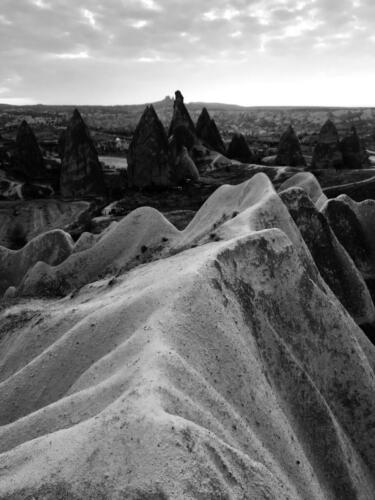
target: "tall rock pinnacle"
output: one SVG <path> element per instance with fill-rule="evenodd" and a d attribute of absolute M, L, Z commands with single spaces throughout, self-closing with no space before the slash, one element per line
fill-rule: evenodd
<path fill-rule="evenodd" d="M 155 111 L 154 107 L 151 105 L 146 107 L 136 128 L 128 153 L 128 178 L 129 186 L 143 187 L 152 186 L 167 186 L 171 185 L 171 167 L 169 159 L 168 144 L 168 140 L 163 126 Z"/>
<path fill-rule="evenodd" d="M 342 168 L 343 160 L 342 154 L 340 148 L 338 132 L 334 123 L 329 118 L 320 130 L 318 142 L 313 152 L 312 169 L 323 169 L 336 168 L 334 169 Z"/>
<path fill-rule="evenodd" d="M 13 157 L 11 170 L 14 175 L 22 177 L 30 181 L 45 177 L 46 173 L 43 157 L 34 133 L 26 121 L 24 120 L 19 127 L 16 138 L 16 149 Z"/>
<path fill-rule="evenodd" d="M 178 89 L 175 93 L 175 98 L 173 108 L 173 114 L 169 129 L 168 136 L 169 138 L 174 132 L 177 127 L 184 127 L 196 138 L 196 132 L 194 124 L 186 107 L 184 103 L 184 99 L 182 94 Z"/>
<path fill-rule="evenodd" d="M 300 142 L 291 124 L 284 133 L 281 138 L 279 144 L 278 151 L 276 159 L 276 165 L 283 166 L 301 167 L 306 166 L 306 162 L 301 150 Z"/>
<path fill-rule="evenodd" d="M 244 163 L 251 163 L 253 160 L 253 156 L 246 140 L 244 136 L 236 131 L 233 135 L 227 151 L 227 157 Z"/>
<path fill-rule="evenodd" d="M 216 151 L 222 154 L 225 154 L 225 146 L 219 131 L 213 118 L 209 114 L 205 106 L 198 119 L 196 127 L 196 131 L 197 135 L 207 147 L 211 148 Z"/>
<path fill-rule="evenodd" d="M 368 168 L 370 165 L 369 157 L 356 130 L 355 126 L 351 126 L 351 134 L 343 138 L 340 144 L 341 151 L 343 156 L 344 168 L 351 169 L 357 169 Z"/>
<path fill-rule="evenodd" d="M 61 141 L 62 149 L 62 164 L 60 182 L 60 189 L 61 193 L 64 197 L 75 198 L 90 196 L 100 196 L 104 195 L 105 191 L 104 179 L 101 165 L 99 161 L 97 152 L 92 140 L 88 129 L 78 110 L 76 108 Z"/>

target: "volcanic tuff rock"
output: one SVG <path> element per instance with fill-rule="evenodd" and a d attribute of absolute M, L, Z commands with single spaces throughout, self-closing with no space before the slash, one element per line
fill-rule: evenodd
<path fill-rule="evenodd" d="M 309 264 L 311 258 L 305 242 L 284 205 L 265 174 L 260 173 L 248 181 L 238 186 L 222 186 L 208 199 L 183 231 L 179 231 L 154 209 L 143 207 L 133 211 L 89 249 L 72 255 L 59 265 L 52 267 L 40 262 L 30 270 L 21 285 L 20 294 L 27 295 L 64 295 L 101 277 L 119 273 L 150 260 L 163 257 L 180 252 L 195 245 L 201 245 L 211 241 L 232 239 L 235 235 L 244 236 L 254 231 L 276 226 L 287 234 L 296 247 L 297 252 L 313 278 L 318 273 Z"/>
<path fill-rule="evenodd" d="M 175 98 L 173 106 L 173 114 L 168 133 L 168 137 L 173 136 L 176 127 L 181 126 L 185 127 L 193 136 L 195 139 L 196 135 L 196 132 L 194 124 L 186 107 L 184 103 L 184 99 L 180 91 L 178 89 L 175 93 Z M 184 145 L 188 147 L 187 143 Z"/>
<path fill-rule="evenodd" d="M 146 107 L 136 128 L 133 138 L 129 147 L 127 159 L 128 163 L 127 175 L 129 187 L 166 186 L 172 185 L 172 169 L 169 154 L 168 140 L 164 128 L 155 111 L 153 106 L 151 105 Z"/>
<path fill-rule="evenodd" d="M 105 194 L 105 190 L 104 179 L 101 165 L 99 161 L 97 153 L 88 129 L 78 110 L 76 108 L 64 134 L 61 144 L 63 148 L 60 183 L 60 190 L 63 197 L 72 198 L 77 198 L 89 196 L 101 196 Z"/>
<path fill-rule="evenodd" d="M 150 254 L 155 258 L 169 240 L 178 233 L 177 229 L 171 224 L 157 211 L 149 207 L 140 207 L 121 220 L 118 224 L 111 227 L 93 246 L 72 255 L 59 265 L 52 267 L 40 262 L 31 269 L 22 283 L 20 293 L 24 295 L 65 295 L 77 288 L 108 275 L 115 275 L 150 259 Z"/>
<path fill-rule="evenodd" d="M 42 154 L 33 131 L 24 119 L 19 127 L 16 138 L 16 145 L 14 154 L 12 158 L 11 173 L 16 176 L 29 181 L 37 180 L 46 176 L 46 171 Z"/>
<path fill-rule="evenodd" d="M 302 188 L 313 202 L 317 209 L 320 210 L 324 206 L 328 199 L 324 193 L 319 183 L 316 178 L 312 173 L 308 172 L 299 172 L 288 179 L 281 184 L 278 190 L 280 192 L 292 187 L 298 187 Z"/>
<path fill-rule="evenodd" d="M 4 293 L 8 287 L 13 286 L 17 287 L 26 273 L 31 268 L 38 262 L 44 262 L 51 265 L 57 265 L 66 259 L 72 252 L 74 243 L 70 235 L 61 230 L 55 230 L 41 234 L 33 239 L 19 250 L 13 250 L 0 246 L 0 266 L 1 270 L 0 277 L 0 295 Z"/>
<path fill-rule="evenodd" d="M 239 186 L 223 186 L 211 197 L 182 234 L 167 224 L 159 213 L 142 207 L 115 226 L 124 233 L 117 245 L 125 260 L 141 242 L 145 256 L 153 241 L 159 246 L 157 235 L 166 239 L 163 243 L 175 251 L 196 243 L 200 246 L 136 268 L 108 280 L 95 281 L 63 300 L 35 300 L 7 305 L 0 313 L 0 358 L 0 461 L 1 465 L 0 498 L 11 500 L 26 498 L 71 498 L 80 499 L 127 498 L 215 499 L 324 500 L 372 500 L 375 487 L 375 349 L 322 279 L 294 221 L 265 175 L 260 174 Z M 90 267 L 109 250 L 102 249 L 85 257 Z M 119 234 L 107 243 L 111 249 Z M 87 269 L 77 265 L 76 274 Z"/>
<path fill-rule="evenodd" d="M 290 166 L 294 167 L 301 166 L 301 167 L 306 166 L 306 162 L 301 150 L 300 142 L 291 124 L 283 134 L 280 140 L 278 148 L 277 156 L 275 161 L 276 165 L 285 166 Z"/>
<path fill-rule="evenodd" d="M 375 280 L 375 234 L 374 230 L 375 210 L 375 200 L 368 200 L 358 203 L 349 198 L 347 195 L 341 195 L 336 198 L 328 200 L 322 211 L 328 220 L 331 227 L 340 242 L 347 251 L 353 260 L 365 279 Z"/>
<path fill-rule="evenodd" d="M 244 136 L 238 132 L 233 135 L 227 151 L 227 158 L 234 159 L 243 163 L 251 163 L 253 159 L 253 156 L 248 145 Z"/>
<path fill-rule="evenodd" d="M 224 155 L 225 153 L 225 146 L 221 137 L 220 133 L 214 120 L 209 114 L 206 108 L 204 107 L 197 121 L 196 127 L 196 131 L 197 135 L 203 142 L 206 146 Z"/>
<path fill-rule="evenodd" d="M 344 168 L 351 169 L 357 169 L 366 168 L 370 167 L 369 157 L 363 145 L 361 140 L 358 135 L 356 128 L 353 126 L 351 129 L 351 134 L 343 138 L 340 144 L 340 146 L 342 153 L 344 165 Z"/>
<path fill-rule="evenodd" d="M 357 324 L 372 324 L 375 320 L 375 310 L 370 293 L 362 276 L 356 267 L 353 261 L 336 237 L 324 215 L 318 211 L 306 192 L 301 188 L 293 187 L 279 193 L 280 197 L 287 207 L 302 235 L 309 249 L 322 277 L 353 318 Z"/>
<path fill-rule="evenodd" d="M 312 165 L 312 169 L 322 169 L 333 168 L 338 169 L 343 167 L 343 156 L 340 148 L 338 132 L 334 123 L 329 118 L 320 130 L 318 142 L 313 152 Z"/>
<path fill-rule="evenodd" d="M 174 176 L 177 183 L 188 179 L 198 182 L 200 178 L 199 172 L 193 160 L 190 156 L 186 147 L 182 145 L 181 151 L 177 154 L 174 172 Z"/>

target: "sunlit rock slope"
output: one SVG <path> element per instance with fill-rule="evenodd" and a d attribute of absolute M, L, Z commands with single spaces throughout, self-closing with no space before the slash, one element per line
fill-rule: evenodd
<path fill-rule="evenodd" d="M 375 349 L 322 277 L 298 226 L 264 174 L 236 187 L 222 186 L 204 205 L 185 231 L 179 232 L 155 210 L 140 208 L 56 267 L 40 264 L 31 269 L 18 291 L 19 298 L 3 302 L 0 319 L 0 499 L 48 498 L 85 499 L 173 499 L 372 500 L 375 487 Z M 49 298 L 43 291 L 42 282 L 49 284 Z"/>

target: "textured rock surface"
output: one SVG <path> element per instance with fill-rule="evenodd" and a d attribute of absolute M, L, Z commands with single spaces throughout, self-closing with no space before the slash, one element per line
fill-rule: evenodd
<path fill-rule="evenodd" d="M 231 141 L 229 144 L 227 152 L 227 157 L 245 163 L 252 163 L 253 157 L 249 147 L 244 136 L 239 133 L 235 133 L 232 137 Z"/>
<path fill-rule="evenodd" d="M 307 245 L 322 277 L 353 318 L 357 324 L 372 324 L 375 319 L 375 312 L 374 305 L 364 279 L 356 267 L 353 261 L 336 237 L 324 215 L 317 210 L 312 201 L 304 190 L 300 188 L 290 188 L 280 193 L 280 197 L 289 210 Z"/>
<path fill-rule="evenodd" d="M 196 127 L 196 131 L 197 135 L 202 141 L 206 146 L 224 155 L 225 153 L 225 146 L 221 136 L 214 119 L 210 116 L 206 108 L 204 107 L 197 121 Z"/>
<path fill-rule="evenodd" d="M 320 210 L 324 206 L 328 199 L 323 192 L 321 187 L 315 176 L 311 173 L 307 172 L 301 172 L 294 175 L 281 184 L 279 188 L 279 192 L 280 192 L 292 187 L 298 187 L 302 188 L 313 202 L 317 209 Z"/>
<path fill-rule="evenodd" d="M 60 230 L 54 230 L 42 234 L 33 239 L 21 249 L 17 250 L 12 250 L 0 246 L 0 295 L 4 293 L 8 287 L 13 286 L 17 287 L 28 270 L 38 262 L 44 262 L 51 265 L 56 265 L 65 260 L 72 252 L 74 244 L 70 235 Z"/>
<path fill-rule="evenodd" d="M 257 230 L 272 227 L 277 227 L 283 230 L 294 243 L 303 262 L 311 260 L 308 250 L 299 232 L 285 206 L 280 199 L 266 175 L 261 173 L 239 186 L 222 186 L 207 200 L 184 231 L 179 231 L 154 209 L 143 207 L 132 212 L 111 229 L 106 230 L 106 234 L 94 245 L 88 249 L 73 255 L 59 265 L 54 267 L 41 263 L 32 268 L 22 283 L 20 293 L 26 295 L 63 295 L 94 280 L 121 272 L 156 258 L 166 257 L 196 245 L 201 245 L 211 241 L 230 239 L 241 234 L 245 235 Z"/>
<path fill-rule="evenodd" d="M 103 196 L 105 193 L 105 187 L 102 169 L 95 147 L 90 136 L 89 131 L 78 110 L 75 109 L 72 117 L 61 141 L 61 145 L 63 149 L 60 183 L 60 190 L 63 197 L 70 198 L 79 198 L 89 196 Z"/>
<path fill-rule="evenodd" d="M 323 169 L 332 168 L 336 169 L 343 168 L 343 156 L 340 147 L 338 131 L 335 125 L 331 120 L 327 120 L 320 131 L 318 141 L 313 153 L 312 164 L 312 169 Z"/>
<path fill-rule="evenodd" d="M 187 129 L 193 137 L 196 137 L 196 132 L 194 124 L 187 109 L 185 105 L 183 96 L 178 89 L 175 93 L 175 98 L 173 106 L 173 114 L 168 133 L 168 137 L 173 135 L 177 127 L 183 127 Z M 189 146 L 185 144 L 187 147 Z"/>
<path fill-rule="evenodd" d="M 138 124 L 128 151 L 128 168 L 127 173 L 129 186 L 133 187 L 162 186 L 170 186 L 173 182 L 172 178 L 173 172 L 169 156 L 168 145 L 168 140 L 164 128 L 155 111 L 152 105 L 147 106 Z"/>
<path fill-rule="evenodd" d="M 96 234 L 89 232 L 83 232 L 75 243 L 72 253 L 78 253 L 88 249 L 93 246 L 109 232 L 111 231 L 117 226 L 118 222 L 116 221 L 112 221 L 100 233 Z"/>
<path fill-rule="evenodd" d="M 358 203 L 352 200 L 347 195 L 340 195 L 338 198 L 328 200 L 322 211 L 327 218 L 338 239 L 350 255 L 365 279 L 375 279 L 375 235 L 374 231 L 375 209 L 375 200 L 368 200 Z"/>
<path fill-rule="evenodd" d="M 0 498 L 11 500 L 26 498 L 176 498 L 300 500 L 372 500 L 375 487 L 375 349 L 323 281 L 290 214 L 263 174 L 237 187 L 224 186 L 205 205 L 182 235 L 201 243 L 197 248 L 139 267 L 119 277 L 92 283 L 73 296 L 60 300 L 33 300 L 9 306 L 0 312 L 0 458 L 1 469 Z M 118 242 L 125 251 L 134 244 L 134 233 Z M 147 228 L 139 218 L 145 237 L 157 216 L 154 210 Z M 203 233 L 215 225 L 219 242 Z M 128 229 L 138 222 L 132 213 L 133 222 L 126 217 Z M 171 230 L 170 238 L 181 240 L 181 235 Z"/>
<path fill-rule="evenodd" d="M 156 256 L 171 238 L 178 233 L 177 229 L 171 224 L 157 211 L 148 207 L 142 207 L 132 212 L 118 223 L 107 230 L 104 236 L 93 245 L 86 249 L 73 254 L 58 266 L 52 267 L 40 262 L 31 269 L 21 285 L 20 293 L 26 295 L 64 295 L 95 280 L 111 275 L 112 276 L 150 260 L 151 255 Z"/>
<path fill-rule="evenodd" d="M 187 148 L 184 146 L 182 146 L 181 151 L 176 154 L 174 173 L 173 176 L 177 183 L 188 179 L 196 182 L 200 180 L 199 172 L 193 160 L 189 154 Z"/>
<path fill-rule="evenodd" d="M 24 120 L 19 127 L 16 138 L 16 145 L 14 154 L 12 158 L 12 162 L 11 171 L 13 175 L 29 181 L 37 180 L 46 176 L 46 172 L 43 157 L 35 136 L 32 130 L 25 120 Z"/>
<path fill-rule="evenodd" d="M 357 169 L 366 168 L 370 167 L 369 157 L 358 135 L 355 127 L 353 125 L 350 135 L 344 137 L 340 143 L 340 147 L 342 152 L 344 168 L 351 169 Z"/>
<path fill-rule="evenodd" d="M 280 140 L 276 160 L 276 165 L 285 166 L 289 166 L 293 167 L 302 166 L 300 167 L 306 166 L 306 162 L 301 150 L 300 142 L 291 124 L 283 134 Z"/>

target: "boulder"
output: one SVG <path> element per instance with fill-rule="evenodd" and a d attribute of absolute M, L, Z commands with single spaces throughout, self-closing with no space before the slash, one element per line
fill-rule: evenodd
<path fill-rule="evenodd" d="M 5 292 L 3 296 L 4 299 L 8 299 L 9 300 L 13 299 L 17 297 L 17 288 L 13 286 L 10 286 Z"/>
<path fill-rule="evenodd" d="M 303 155 L 301 150 L 301 146 L 298 138 L 291 124 L 283 134 L 280 140 L 276 160 L 276 165 L 283 166 L 302 167 L 306 167 L 306 161 Z"/>
<path fill-rule="evenodd" d="M 45 178 L 46 174 L 45 166 L 42 154 L 33 131 L 25 120 L 23 120 L 18 130 L 16 138 L 15 150 L 12 157 L 10 172 L 16 177 L 30 182 L 38 179 Z"/>
<path fill-rule="evenodd" d="M 201 139 L 205 146 L 218 152 L 225 155 L 225 146 L 218 129 L 214 119 L 210 116 L 205 106 L 204 107 L 197 121 L 196 130 L 197 136 Z"/>
<path fill-rule="evenodd" d="M 350 134 L 342 139 L 340 143 L 340 146 L 343 158 L 344 168 L 349 169 L 357 169 L 368 168 L 371 166 L 370 162 L 369 157 L 363 145 L 361 140 L 358 135 L 356 128 L 353 126 Z"/>
<path fill-rule="evenodd" d="M 343 167 L 343 159 L 339 141 L 338 131 L 334 123 L 329 118 L 325 123 L 321 129 L 319 135 L 318 142 L 314 150 L 313 155 L 311 169 L 327 169 L 331 168 L 338 169 Z"/>
<path fill-rule="evenodd" d="M 127 159 L 128 163 L 127 173 L 129 186 L 142 188 L 155 186 L 164 187 L 172 185 L 172 169 L 169 154 L 168 140 L 163 126 L 155 111 L 154 107 L 151 105 L 146 107 L 137 126 L 132 140 L 129 147 Z"/>
<path fill-rule="evenodd" d="M 182 146 L 181 150 L 178 154 L 176 158 L 175 169 L 175 177 L 177 183 L 187 180 L 191 180 L 197 182 L 201 179 L 197 168 L 186 147 Z"/>
<path fill-rule="evenodd" d="M 102 167 L 99 161 L 97 152 L 87 127 L 78 110 L 76 108 L 61 141 L 61 146 L 63 150 L 61 169 L 60 186 L 60 190 L 63 197 L 76 199 L 80 198 L 105 195 L 105 187 Z"/>
<path fill-rule="evenodd" d="M 253 156 L 245 138 L 242 134 L 238 133 L 234 133 L 232 138 L 227 150 L 227 157 L 244 163 L 251 163 L 253 160 Z"/>

